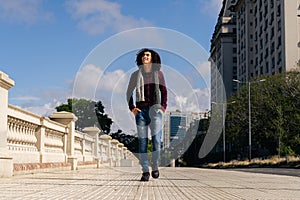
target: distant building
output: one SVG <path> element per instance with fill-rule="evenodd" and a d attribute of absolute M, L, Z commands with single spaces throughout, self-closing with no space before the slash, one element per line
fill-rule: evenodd
<path fill-rule="evenodd" d="M 211 98 L 214 102 L 221 95 L 229 97 L 237 91 L 238 84 L 232 81 L 232 79 L 237 79 L 243 82 L 247 82 L 260 75 L 272 75 L 278 73 L 289 71 L 300 64 L 300 4 L 299 0 L 224 0 L 211 41 L 210 58 L 212 64 L 211 83 Z M 222 80 L 225 86 L 225 93 L 220 93 L 218 89 Z M 220 73 L 221 77 L 216 76 L 216 70 Z"/>
<path fill-rule="evenodd" d="M 185 137 L 188 129 L 192 120 L 192 114 L 188 112 L 184 112 L 174 111 L 175 112 L 170 112 L 165 115 L 164 129 L 164 133 L 163 140 L 164 147 L 169 147 L 171 143 L 172 147 L 173 146 L 178 144 L 182 142 L 182 141 Z"/>

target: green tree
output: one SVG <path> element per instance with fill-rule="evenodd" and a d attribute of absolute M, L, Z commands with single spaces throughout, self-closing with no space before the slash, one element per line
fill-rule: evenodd
<path fill-rule="evenodd" d="M 61 105 L 56 107 L 56 109 L 58 112 L 63 111 L 69 112 L 73 112 L 72 109 L 72 104 L 73 100 L 72 99 L 68 99 L 67 102 L 67 104 L 61 104 Z"/>
<path fill-rule="evenodd" d="M 126 134 L 121 131 L 123 130 L 118 130 L 117 132 L 111 133 L 110 132 L 110 136 L 114 139 L 118 140 L 119 142 L 125 144 L 123 145 L 129 149 L 132 153 L 138 153 L 138 137 L 136 136 Z"/>
<path fill-rule="evenodd" d="M 95 111 L 98 121 L 99 124 L 102 130 L 105 134 L 109 134 L 110 132 L 111 125 L 113 122 L 111 118 L 110 119 L 106 113 L 105 115 L 104 108 L 104 107 L 101 101 L 97 101 L 99 102 L 95 103 Z"/>
<path fill-rule="evenodd" d="M 299 71 L 293 71 L 291 72 L 278 74 L 270 76 L 259 77 L 259 79 L 266 79 L 266 81 L 258 84 L 251 84 L 251 106 L 252 148 L 254 156 L 264 156 L 284 153 L 289 152 L 300 153 L 300 105 L 298 99 L 300 95 L 300 75 Z M 240 153 L 245 154 L 244 157 L 247 157 L 248 145 L 248 89 L 246 85 L 240 91 L 236 97 L 232 97 L 229 101 L 236 101 L 236 103 L 228 106 L 226 120 L 226 139 L 230 142 L 233 155 L 233 157 Z"/>
<path fill-rule="evenodd" d="M 65 111 L 74 113 L 75 115 L 78 119 L 75 123 L 75 129 L 81 131 L 83 128 L 91 126 L 95 126 L 101 129 L 103 132 L 108 134 L 110 132 L 110 128 L 112 123 L 112 119 L 107 116 L 108 115 L 104 113 L 104 106 L 103 106 L 101 101 L 96 102 L 91 100 L 82 99 L 78 99 L 72 98 L 74 99 L 69 99 L 67 100 L 67 104 L 63 104 L 59 106 L 55 107 L 57 111 Z"/>

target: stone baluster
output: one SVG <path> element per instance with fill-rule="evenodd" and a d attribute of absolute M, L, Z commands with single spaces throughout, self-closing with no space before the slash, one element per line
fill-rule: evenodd
<path fill-rule="evenodd" d="M 36 132 L 37 142 L 37 146 L 38 150 L 40 153 L 40 163 L 43 163 L 44 161 L 45 147 L 44 143 L 45 145 L 45 124 L 44 126 L 45 117 L 41 117 L 40 120 L 40 125 L 37 130 Z"/>
<path fill-rule="evenodd" d="M 77 159 L 74 154 L 75 148 L 75 123 L 77 119 L 77 118 L 74 114 L 69 112 L 61 111 L 62 112 L 57 112 L 53 113 L 50 117 L 51 120 L 56 121 L 62 124 L 66 125 L 67 129 L 67 137 L 66 152 L 68 157 L 67 160 L 70 164 L 71 162 L 71 168 L 72 170 L 76 170 L 77 168 Z"/>
<path fill-rule="evenodd" d="M 7 75 L 1 71 L 0 72 L 0 167 L 0 177 L 9 177 L 13 175 L 13 162 L 12 158 L 9 154 L 7 148 L 7 142 L 8 122 L 7 118 L 8 112 L 8 90 L 12 87 L 14 86 L 14 81 L 7 76 L 9 75 Z"/>

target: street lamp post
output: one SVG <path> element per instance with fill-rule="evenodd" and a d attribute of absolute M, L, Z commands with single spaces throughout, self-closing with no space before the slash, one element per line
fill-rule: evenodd
<path fill-rule="evenodd" d="M 234 82 L 241 83 L 243 84 L 248 83 L 248 121 L 249 119 L 248 126 L 248 137 L 249 145 L 248 143 L 249 147 L 249 160 L 251 163 L 252 155 L 251 156 L 252 149 L 252 141 L 251 143 L 252 139 L 251 126 L 251 97 L 250 99 L 251 95 L 251 82 L 250 81 L 246 82 L 242 82 L 239 80 L 233 79 Z M 266 79 L 263 79 L 253 82 L 252 83 L 257 83 L 266 81 L 264 80 Z"/>
<path fill-rule="evenodd" d="M 224 124 L 222 137 L 223 141 L 223 160 L 225 164 L 226 161 L 226 147 L 225 132 L 225 124 Z M 222 102 L 224 103 L 220 102 L 222 103 L 214 102 L 211 103 L 213 104 L 221 104 L 222 106 L 222 123 L 223 121 L 225 122 L 224 118 L 225 114 L 224 112 L 225 112 L 224 106 L 228 104 L 232 104 L 236 102 L 234 101 L 233 101 L 229 103 Z"/>
<path fill-rule="evenodd" d="M 248 85 L 248 116 L 249 120 L 248 127 L 249 132 L 248 136 L 249 138 L 248 137 L 249 143 L 249 162 L 251 162 L 252 157 L 251 153 L 252 155 L 252 139 L 251 124 L 251 97 L 250 99 L 251 95 L 251 83 L 249 80 Z"/>

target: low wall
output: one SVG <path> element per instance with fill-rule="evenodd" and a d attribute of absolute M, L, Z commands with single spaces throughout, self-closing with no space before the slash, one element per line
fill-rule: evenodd
<path fill-rule="evenodd" d="M 74 170 L 81 166 L 88 165 L 94 165 L 98 167 L 101 165 L 113 166 L 121 166 L 125 159 L 136 159 L 132 153 L 122 144 L 107 135 L 102 134 L 98 128 L 94 127 L 87 127 L 81 132 L 75 130 L 75 122 L 77 118 L 73 113 L 65 112 L 57 112 L 52 114 L 49 118 L 40 116 L 8 104 L 7 96 L 9 88 L 13 86 L 14 83 L 7 75 L 0 71 L 0 93 L 1 97 L 0 102 L 0 163 L 1 167 L 0 172 L 0 177 L 4 177 L 11 176 L 22 171 L 30 171 L 38 169 L 61 167 Z"/>

